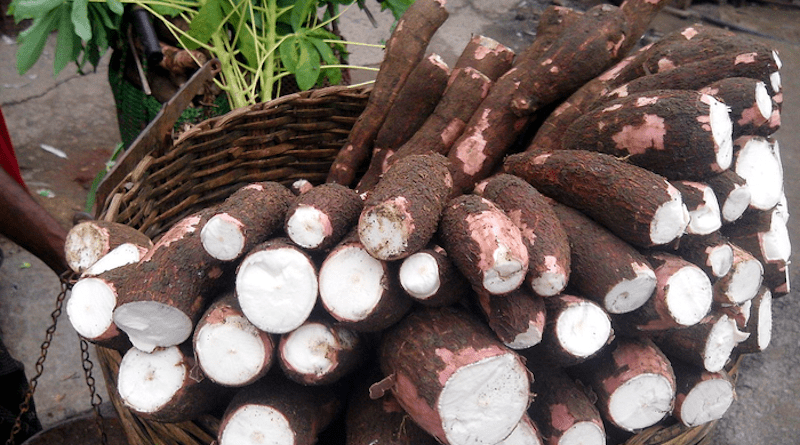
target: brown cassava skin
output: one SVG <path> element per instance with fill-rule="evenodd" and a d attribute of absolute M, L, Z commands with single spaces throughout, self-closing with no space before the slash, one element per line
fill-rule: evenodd
<path fill-rule="evenodd" d="M 687 364 L 678 360 L 673 360 L 672 363 L 677 382 L 675 403 L 675 407 L 672 416 L 686 424 L 685 420 L 682 415 L 683 404 L 686 398 L 700 383 L 715 380 L 721 380 L 727 382 L 731 385 L 731 395 L 734 396 L 735 384 L 729 374 L 723 371 L 712 373 L 693 365 Z M 697 426 L 695 425 L 686 425 L 688 426 Z"/>
<path fill-rule="evenodd" d="M 356 170 L 368 157 L 371 151 L 373 142 L 388 113 L 391 106 L 414 67 L 422 60 L 429 41 L 438 28 L 444 23 L 448 16 L 443 0 L 422 0 L 412 4 L 401 17 L 386 45 L 384 58 L 377 76 L 366 107 L 350 131 L 348 141 L 338 153 L 328 174 L 327 182 L 333 182 L 348 186 L 355 180 Z"/>
<path fill-rule="evenodd" d="M 219 324 L 239 323 L 236 318 L 245 318 L 234 292 L 224 292 L 221 296 L 214 301 L 206 310 L 201 318 L 195 327 L 192 342 L 198 366 L 203 370 L 203 362 L 198 356 L 198 347 L 202 347 L 202 344 L 198 342 L 198 338 L 201 334 L 204 327 Z M 245 386 L 250 384 L 263 377 L 271 368 L 274 361 L 276 344 L 272 335 L 263 331 L 257 330 L 254 326 L 253 328 L 262 342 L 265 353 L 265 358 L 260 371 L 249 379 L 236 386 Z M 225 386 L 230 386 L 217 381 L 215 383 Z M 212 377 L 207 375 L 209 379 L 214 380 Z M 245 327 L 241 328 L 245 330 L 249 328 Z"/>
<path fill-rule="evenodd" d="M 496 80 L 511 68 L 515 55 L 514 51 L 491 38 L 479 35 L 474 35 L 464 48 L 461 54 L 453 67 L 453 71 L 470 67 L 482 73 L 493 82 Z"/>
<path fill-rule="evenodd" d="M 503 256 L 520 263 L 521 270 L 527 272 L 529 265 L 528 251 L 523 239 L 521 231 L 503 211 L 489 200 L 475 195 L 463 195 L 451 200 L 444 209 L 439 227 L 440 235 L 444 247 L 461 272 L 476 290 L 484 290 L 494 293 L 498 293 L 485 288 L 484 281 L 496 264 L 494 252 L 503 246 L 509 251 Z M 523 281 L 519 280 L 518 288 Z"/>
<path fill-rule="evenodd" d="M 138 247 L 141 257 L 154 245 L 148 236 L 129 226 L 119 223 L 100 220 L 90 220 L 81 222 L 73 226 L 67 234 L 64 244 L 64 248 L 66 259 L 71 269 L 76 273 L 80 273 L 113 249 L 125 243 L 131 243 Z M 100 248 L 94 252 L 88 250 L 87 242 L 91 242 L 91 246 Z"/>
<path fill-rule="evenodd" d="M 485 75 L 471 67 L 464 68 L 454 68 L 449 80 L 448 85 L 439 103 L 420 129 L 388 159 L 384 170 L 402 157 L 414 154 L 436 153 L 447 156 L 450 147 L 461 134 L 468 121 L 481 102 L 488 94 L 494 82 Z"/>
<path fill-rule="evenodd" d="M 305 249 L 323 251 L 331 248 L 343 239 L 357 221 L 363 207 L 363 200 L 353 189 L 334 183 L 326 183 L 314 187 L 296 198 L 286 213 L 284 229 L 288 234 L 288 223 L 293 214 L 300 208 L 305 207 L 316 209 L 327 216 L 329 224 L 327 224 L 323 240 L 317 246 L 304 246 Z"/>
<path fill-rule="evenodd" d="M 524 349 L 533 345 L 516 346 L 518 336 L 522 334 L 528 334 L 532 331 L 537 331 L 540 339 L 545 329 L 547 311 L 544 299 L 535 294 L 525 287 L 521 287 L 509 293 L 501 295 L 493 295 L 487 292 L 476 292 L 478 306 L 483 313 L 490 328 L 505 345 L 515 350 Z"/>
<path fill-rule="evenodd" d="M 471 290 L 467 281 L 460 273 L 444 248 L 437 245 L 432 245 L 427 248 L 418 251 L 417 254 L 428 255 L 436 261 L 439 275 L 440 286 L 436 292 L 428 297 L 422 298 L 417 297 L 408 292 L 406 293 L 418 303 L 425 306 L 438 307 L 447 306 L 456 303 L 465 296 L 470 294 Z"/>
<path fill-rule="evenodd" d="M 413 421 L 409 417 L 391 393 L 385 393 L 380 398 L 374 399 L 370 396 L 369 385 L 380 377 L 371 376 L 360 381 L 349 394 L 345 420 L 346 429 L 346 445 L 380 444 L 385 445 L 438 445 L 435 438 L 423 430 Z"/>
<path fill-rule="evenodd" d="M 367 199 L 362 210 L 358 225 L 359 238 L 371 255 L 382 260 L 395 260 L 404 258 L 427 246 L 435 233 L 440 217 L 452 188 L 452 180 L 448 167 L 448 161 L 444 156 L 437 154 L 406 156 L 393 165 L 383 176 Z M 403 227 L 402 236 L 406 245 L 394 247 L 386 246 L 367 231 L 376 229 L 375 224 L 369 220 L 374 217 L 385 218 Z"/>
<path fill-rule="evenodd" d="M 769 54 L 768 48 L 748 38 L 739 36 L 731 32 L 717 27 L 700 24 L 695 24 L 667 35 L 650 45 L 644 47 L 622 60 L 606 71 L 586 83 L 553 111 L 542 124 L 528 148 L 529 150 L 546 149 L 560 146 L 564 132 L 571 122 L 604 101 L 609 93 L 622 85 L 641 77 L 672 70 L 681 65 L 703 61 L 725 54 L 733 53 L 737 54 L 755 52 Z"/>
<path fill-rule="evenodd" d="M 664 177 L 643 168 L 622 161 L 609 155 L 581 150 L 561 150 L 550 153 L 524 152 L 507 157 L 503 167 L 505 172 L 516 175 L 527 181 L 542 193 L 564 204 L 581 211 L 603 225 L 622 239 L 636 246 L 647 247 L 655 245 L 650 235 L 651 222 L 658 206 L 673 199 L 679 193 Z"/>
<path fill-rule="evenodd" d="M 734 139 L 744 135 L 769 136 L 776 132 L 780 127 L 780 107 L 771 99 L 772 109 L 767 117 L 763 115 L 756 104 L 756 93 L 758 85 L 763 82 L 765 88 L 768 81 L 747 77 L 735 77 L 731 76 L 708 85 L 699 91 L 715 96 L 731 108 L 730 114 L 734 124 L 733 135 Z"/>
<path fill-rule="evenodd" d="M 475 192 L 494 203 L 503 210 L 520 229 L 527 247 L 529 256 L 529 270 L 527 280 L 534 292 L 537 292 L 536 279 L 547 273 L 564 276 L 563 285 L 549 289 L 545 292 L 539 292 L 541 296 L 551 296 L 561 292 L 568 282 L 571 268 L 570 257 L 570 244 L 565 231 L 558 217 L 553 210 L 549 200 L 531 185 L 517 176 L 501 173 L 487 179 L 476 187 Z"/>
<path fill-rule="evenodd" d="M 625 280 L 634 280 L 637 276 L 637 271 L 653 270 L 645 256 L 632 246 L 577 210 L 554 202 L 553 208 L 567 234 L 571 250 L 572 271 L 569 286 L 575 289 L 577 293 L 598 303 L 607 309 L 605 297 L 616 285 Z"/>
<path fill-rule="evenodd" d="M 677 357 L 686 362 L 705 369 L 705 350 L 709 341 L 709 335 L 713 327 L 724 315 L 717 311 L 714 311 L 701 322 L 691 326 L 665 333 L 661 333 L 651 337 L 658 347 L 668 356 L 672 356 Z"/>
<path fill-rule="evenodd" d="M 217 440 L 222 445 L 234 445 L 223 440 L 226 428 L 232 416 L 239 410 L 247 406 L 259 406 L 270 407 L 283 415 L 293 433 L 295 445 L 312 445 L 316 443 L 319 433 L 327 427 L 341 409 L 343 403 L 330 387 L 308 387 L 293 382 L 281 376 L 271 374 L 252 385 L 242 389 L 236 394 L 226 410 L 221 422 Z"/>
<path fill-rule="evenodd" d="M 656 290 L 649 300 L 637 310 L 624 314 L 614 315 L 619 334 L 631 336 L 682 329 L 688 327 L 678 322 L 670 311 L 666 301 L 669 290 L 668 280 L 677 272 L 685 267 L 697 267 L 680 257 L 671 253 L 653 251 L 649 253 L 646 258 L 653 268 L 656 275 Z"/>
<path fill-rule="evenodd" d="M 762 310 L 766 310 L 767 304 L 772 304 L 764 302 L 772 299 L 772 294 L 766 286 L 762 286 L 757 294 L 751 301 L 750 315 L 744 326 L 739 328 L 744 332 L 750 334 L 748 338 L 737 345 L 734 351 L 735 354 L 744 354 L 761 352 L 764 350 L 759 344 L 759 330 L 760 320 L 759 315 Z"/>
<path fill-rule="evenodd" d="M 417 132 L 434 110 L 439 102 L 447 86 L 450 70 L 437 54 L 432 54 L 421 61 L 411 73 L 393 103 L 379 132 L 376 137 L 369 166 L 356 187 L 357 192 L 362 193 L 372 189 L 379 180 L 381 175 L 386 169 L 386 160 L 394 154 L 396 150 L 406 142 Z"/>
<path fill-rule="evenodd" d="M 701 180 L 724 171 L 729 166 L 720 166 L 717 161 L 717 154 L 720 150 L 708 124 L 712 97 L 695 91 L 679 90 L 655 90 L 622 98 L 608 103 L 581 116 L 572 123 L 564 134 L 561 149 L 591 150 L 619 157 L 624 157 L 631 163 L 645 168 L 673 180 L 682 179 Z"/>
<path fill-rule="evenodd" d="M 357 333 L 337 324 L 332 320 L 326 317 L 315 317 L 306 323 L 315 323 L 325 326 L 337 342 L 335 346 L 327 348 L 325 352 L 325 358 L 333 362 L 332 369 L 316 372 L 306 372 L 294 368 L 286 358 L 287 352 L 287 340 L 291 333 L 282 334 L 278 346 L 277 360 L 283 372 L 289 379 L 306 386 L 327 385 L 338 381 L 355 370 L 362 362 L 365 352 L 365 344 Z M 318 348 L 321 345 L 312 345 Z"/>
<path fill-rule="evenodd" d="M 749 252 L 734 243 L 729 243 L 733 250 L 733 262 L 731 271 L 724 276 L 716 280 L 713 285 L 713 291 L 714 301 L 722 305 L 728 305 L 742 303 L 741 301 L 734 301 L 734 293 L 737 291 L 731 287 L 740 282 L 734 281 L 734 276 L 738 265 L 747 262 L 757 262 L 758 260 Z M 757 277 L 758 283 L 754 288 L 760 288 L 763 280 L 763 268 L 761 275 Z"/>
<path fill-rule="evenodd" d="M 585 363 L 581 366 L 579 372 L 581 380 L 589 385 L 598 398 L 596 403 L 604 419 L 617 427 L 622 428 L 612 416 L 609 411 L 609 402 L 611 397 L 620 386 L 635 377 L 644 374 L 656 374 L 665 377 L 675 389 L 676 383 L 674 372 L 670 361 L 658 347 L 650 340 L 645 337 L 640 338 L 619 338 L 611 350 L 595 359 Z"/>
<path fill-rule="evenodd" d="M 394 384 L 391 389 L 398 402 L 415 422 L 426 431 L 443 443 L 447 441 L 438 409 L 438 399 L 449 378 L 459 369 L 487 358 L 514 353 L 499 342 L 492 332 L 467 312 L 452 307 L 442 308 L 427 308 L 416 310 L 405 317 L 402 321 L 385 332 L 379 350 L 379 363 L 384 375 L 393 377 Z"/>
<path fill-rule="evenodd" d="M 731 193 L 747 185 L 746 181 L 732 169 L 728 169 L 721 173 L 706 179 L 706 182 L 714 191 L 722 212 L 723 223 L 727 223 L 735 221 L 741 214 L 732 219 L 726 218 L 724 210 L 726 201 L 731 195 Z"/>
<path fill-rule="evenodd" d="M 237 258 L 247 253 L 256 245 L 265 241 L 276 231 L 282 228 L 286 213 L 296 196 L 285 186 L 276 182 L 261 182 L 247 185 L 238 190 L 217 206 L 213 216 L 219 216 L 231 219 L 241 226 L 241 231 L 245 239 L 244 245 Z"/>
<path fill-rule="evenodd" d="M 183 312 L 194 324 L 199 320 L 209 301 L 227 281 L 226 272 L 230 268 L 228 263 L 213 258 L 203 249 L 200 237 L 200 229 L 213 213 L 213 209 L 208 209 L 186 217 L 175 224 L 158 240 L 154 246 L 130 272 L 127 276 L 124 285 L 129 291 L 120 296 L 115 314 L 128 303 L 143 302 L 149 301 L 171 306 Z"/>
<path fill-rule="evenodd" d="M 718 231 L 705 235 L 682 235 L 674 252 L 683 258 L 704 270 L 709 277 L 720 277 L 727 273 L 726 270 L 721 276 L 712 269 L 711 260 L 711 256 L 716 249 L 725 248 L 731 248 L 730 241 Z"/>
<path fill-rule="evenodd" d="M 576 424 L 586 422 L 594 423 L 603 433 L 605 430 L 600 413 L 583 387 L 577 382 L 571 378 L 561 368 L 552 368 L 538 367 L 534 365 L 532 369 L 536 378 L 532 390 L 535 396 L 528 410 L 529 415 L 538 427 L 547 444 L 558 445 L 564 433 Z"/>
<path fill-rule="evenodd" d="M 563 6 L 549 5 L 542 13 L 539 18 L 533 42 L 525 48 L 523 52 L 518 55 L 514 61 L 514 66 L 521 61 L 531 59 L 539 59 L 566 31 L 575 27 L 578 22 L 583 19 L 583 12 L 578 10 Z"/>

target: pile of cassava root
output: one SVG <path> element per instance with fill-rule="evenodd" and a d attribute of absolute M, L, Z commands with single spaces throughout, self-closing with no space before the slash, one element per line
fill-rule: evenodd
<path fill-rule="evenodd" d="M 66 305 L 77 333 L 94 343 L 124 352 L 116 382 L 120 398 L 140 417 L 173 423 L 210 412 L 220 416 L 219 444 L 311 444 L 326 434 L 346 444 L 602 444 L 618 442 L 650 426 L 681 423 L 691 428 L 722 417 L 735 397 L 729 367 L 742 354 L 762 351 L 771 340 L 771 298 L 788 292 L 787 266 L 790 250 L 777 131 L 782 100 L 777 53 L 761 44 L 717 28 L 693 25 L 636 50 L 636 43 L 665 0 L 625 0 L 620 7 L 601 5 L 584 12 L 553 6 L 542 15 L 535 41 L 519 55 L 489 38 L 474 37 L 451 70 L 438 56 L 425 54 L 427 43 L 447 16 L 443 0 L 417 0 L 400 20 L 390 40 L 371 96 L 323 184 L 262 182 L 244 186 L 223 202 L 184 218 L 153 242 L 128 226 L 102 221 L 83 221 L 71 230 L 65 247 L 79 278 Z"/>

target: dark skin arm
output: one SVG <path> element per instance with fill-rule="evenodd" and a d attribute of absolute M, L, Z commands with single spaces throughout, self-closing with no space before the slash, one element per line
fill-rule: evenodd
<path fill-rule="evenodd" d="M 0 233 L 8 238 L 40 259 L 57 274 L 61 275 L 69 270 L 64 251 L 64 243 L 67 232 L 31 195 L 4 170 L 0 167 Z"/>

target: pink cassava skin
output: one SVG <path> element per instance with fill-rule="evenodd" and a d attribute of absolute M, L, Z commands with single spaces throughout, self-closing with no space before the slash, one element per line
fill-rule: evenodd
<path fill-rule="evenodd" d="M 528 251 L 519 228 L 502 210 L 490 201 L 475 195 L 462 195 L 451 200 L 444 210 L 439 228 L 441 239 L 446 250 L 462 273 L 475 289 L 488 291 L 492 293 L 506 293 L 520 286 L 529 267 Z M 497 272 L 497 268 L 504 268 L 504 261 L 518 263 L 519 272 L 511 272 L 507 278 L 501 274 L 498 278 L 504 281 L 508 280 L 507 285 L 514 287 L 501 292 L 493 289 L 487 289 L 487 279 Z M 503 252 L 498 259 L 497 252 Z M 512 278 L 518 275 L 520 280 Z"/>
<path fill-rule="evenodd" d="M 729 77 L 707 85 L 700 91 L 716 97 L 730 107 L 734 130 L 733 135 L 734 139 L 744 135 L 770 136 L 780 128 L 780 106 L 770 97 L 771 110 L 766 117 L 759 109 L 756 95 L 759 85 L 766 90 L 767 80 L 745 77 Z"/>
<path fill-rule="evenodd" d="M 529 270 L 527 279 L 533 290 L 537 292 L 537 280 L 546 274 L 563 277 L 563 284 L 549 289 L 545 292 L 539 290 L 540 296 L 552 296 L 562 291 L 568 282 L 571 268 L 569 239 L 558 217 L 554 212 L 548 199 L 532 186 L 517 176 L 502 173 L 491 177 L 477 186 L 475 192 L 496 204 L 505 212 L 520 229 L 527 246 L 529 255 Z"/>
<path fill-rule="evenodd" d="M 653 270 L 644 255 L 631 245 L 627 243 L 579 211 L 555 202 L 553 208 L 567 234 L 571 249 L 572 272 L 570 276 L 570 285 L 581 295 L 605 306 L 605 297 L 616 285 L 625 280 L 634 280 L 642 270 Z"/>
<path fill-rule="evenodd" d="M 452 188 L 452 180 L 448 167 L 448 161 L 444 156 L 436 154 L 406 156 L 397 162 L 387 171 L 367 198 L 358 223 L 359 238 L 366 249 L 375 257 L 382 260 L 395 260 L 404 258 L 427 246 L 436 231 L 440 217 Z M 393 247 L 385 245 L 382 237 L 376 237 L 377 224 L 372 218 L 382 218 L 400 227 L 402 232 L 398 236 L 402 238 L 406 245 Z M 384 233 L 385 237 L 392 236 Z"/>
<path fill-rule="evenodd" d="M 379 362 L 385 376 L 393 376 L 394 384 L 392 392 L 400 404 L 416 423 L 443 443 L 447 443 L 438 407 L 438 399 L 449 378 L 460 369 L 487 358 L 515 353 L 499 342 L 492 332 L 468 313 L 454 307 L 418 309 L 408 315 L 399 323 L 386 331 L 380 345 Z"/>
<path fill-rule="evenodd" d="M 644 77 L 654 77 L 675 69 L 683 65 L 694 64 L 697 69 L 708 64 L 707 71 L 716 63 L 731 68 L 731 64 L 723 60 L 736 60 L 737 55 L 750 53 L 771 54 L 768 47 L 753 40 L 716 27 L 699 24 L 695 24 L 667 35 L 654 43 L 644 47 L 585 84 L 554 110 L 540 127 L 528 149 L 533 150 L 559 147 L 563 133 L 572 121 L 606 101 L 611 92 L 623 85 L 641 78 L 642 89 L 653 90 L 650 86 L 644 87 L 649 81 Z M 709 80 L 691 89 L 696 89 L 713 82 Z M 772 59 L 768 64 L 776 68 L 769 75 L 777 69 Z M 690 80 L 684 76 L 684 81 Z M 757 66 L 745 64 L 749 67 Z"/>
<path fill-rule="evenodd" d="M 583 212 L 624 240 L 636 246 L 647 247 L 654 245 L 650 235 L 650 227 L 657 208 L 662 204 L 679 196 L 677 191 L 664 177 L 643 168 L 622 161 L 609 155 L 581 150 L 561 150 L 550 153 L 525 152 L 509 156 L 504 163 L 504 171 L 518 176 L 527 181 L 542 193 L 560 202 Z"/>
<path fill-rule="evenodd" d="M 363 200 L 353 189 L 334 183 L 325 183 L 312 188 L 296 198 L 286 213 L 284 228 L 288 232 L 288 224 L 291 218 L 298 209 L 305 207 L 316 209 L 327 219 L 324 225 L 324 238 L 314 247 L 304 246 L 308 250 L 323 251 L 329 249 L 341 241 L 356 223 L 363 207 Z"/>
<path fill-rule="evenodd" d="M 718 164 L 718 154 L 724 150 L 714 136 L 710 123 L 710 115 L 714 98 L 698 92 L 685 90 L 655 90 L 618 99 L 581 116 L 571 124 L 564 135 L 561 148 L 575 150 L 590 150 L 625 158 L 631 163 L 645 168 L 673 180 L 682 179 L 701 180 L 720 173 L 730 166 Z"/>
<path fill-rule="evenodd" d="M 370 154 L 373 142 L 388 113 L 389 109 L 412 70 L 422 60 L 428 43 L 433 35 L 448 17 L 444 0 L 422 0 L 414 3 L 409 7 L 400 19 L 386 44 L 385 55 L 376 79 L 366 107 L 351 130 L 346 144 L 338 153 L 329 172 L 327 181 L 349 186 L 353 183 L 357 170 Z"/>
<path fill-rule="evenodd" d="M 532 390 L 536 395 L 528 411 L 532 419 L 539 427 L 543 437 L 548 438 L 548 444 L 558 444 L 564 434 L 577 423 L 588 422 L 595 424 L 602 433 L 606 431 L 599 411 L 583 388 L 565 373 L 562 368 L 550 368 L 540 367 L 535 365 L 531 365 L 535 378 Z"/>
<path fill-rule="evenodd" d="M 357 192 L 362 193 L 372 189 L 378 181 L 385 168 L 387 160 L 406 142 L 418 131 L 437 106 L 447 86 L 450 75 L 450 69 L 441 59 L 438 55 L 433 54 L 422 60 L 414 69 L 398 94 L 390 109 L 382 126 L 376 137 L 369 166 L 356 187 Z"/>

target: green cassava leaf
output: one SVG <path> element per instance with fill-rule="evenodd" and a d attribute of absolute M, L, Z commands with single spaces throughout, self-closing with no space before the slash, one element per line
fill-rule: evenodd
<path fill-rule="evenodd" d="M 73 0 L 71 14 L 71 19 L 74 29 L 75 34 L 85 41 L 89 41 L 92 36 L 92 29 L 88 15 L 88 0 Z"/>
<path fill-rule="evenodd" d="M 25 19 L 33 19 L 46 16 L 45 14 L 54 9 L 63 3 L 63 0 L 16 0 L 11 5 L 8 13 L 13 15 L 17 23 Z"/>
<path fill-rule="evenodd" d="M 198 41 L 204 43 L 208 42 L 212 35 L 215 34 L 225 19 L 220 2 L 228 0 L 207 0 L 200 8 L 197 14 L 191 21 L 190 26 L 189 35 Z M 191 39 L 182 37 L 181 42 L 187 49 L 197 49 L 198 45 Z"/>
<path fill-rule="evenodd" d="M 121 15 L 110 16 L 107 9 L 102 5 L 97 3 L 91 2 L 88 7 L 90 15 L 90 19 L 93 25 L 98 25 L 92 29 L 105 28 L 118 31 L 121 20 Z"/>
<path fill-rule="evenodd" d="M 181 11 L 177 8 L 172 7 L 165 4 L 154 4 L 150 6 L 156 13 L 164 16 L 173 17 L 178 15 Z"/>
<path fill-rule="evenodd" d="M 290 73 L 295 74 L 300 56 L 299 38 L 295 35 L 292 35 L 285 39 L 279 46 L 279 53 L 281 61 L 285 69 Z"/>
<path fill-rule="evenodd" d="M 120 0 L 106 0 L 106 3 L 111 11 L 115 14 L 121 16 L 124 12 L 124 7 Z"/>
<path fill-rule="evenodd" d="M 316 4 L 316 0 L 296 0 L 291 11 L 291 25 L 294 32 L 299 32 L 305 25 L 314 5 Z"/>
<path fill-rule="evenodd" d="M 395 19 L 398 20 L 403 14 L 410 5 L 414 3 L 415 0 L 386 0 L 381 2 L 381 10 L 389 9 L 392 13 Z"/>
<path fill-rule="evenodd" d="M 18 35 L 17 62 L 17 70 L 20 75 L 24 74 L 35 64 L 42 52 L 49 34 L 54 28 L 59 18 L 57 14 L 49 14 L 39 18 L 34 19 L 32 25 L 23 31 Z"/>
<path fill-rule="evenodd" d="M 299 39 L 300 50 L 295 75 L 298 86 L 302 90 L 307 90 L 315 86 L 320 74 L 320 66 L 321 64 L 320 55 L 313 44 L 306 38 Z"/>
<path fill-rule="evenodd" d="M 259 64 L 256 54 L 256 39 L 257 35 L 253 33 L 252 26 L 252 15 L 246 5 L 248 3 L 240 0 L 222 1 L 221 6 L 224 15 L 229 17 L 228 21 L 234 30 L 234 45 L 245 58 L 250 66 L 255 68 Z M 257 25 L 261 18 L 257 15 L 256 26 L 256 33 L 259 32 Z M 243 16 L 241 9 L 243 8 L 246 10 Z"/>
<path fill-rule="evenodd" d="M 322 40 L 314 37 L 309 37 L 308 41 L 312 43 L 326 64 L 331 65 L 336 65 L 340 63 L 330 46 Z M 342 77 L 341 69 L 335 68 L 328 68 L 324 72 L 331 84 L 336 85 L 341 83 Z"/>
<path fill-rule="evenodd" d="M 58 23 L 58 29 L 54 59 L 54 77 L 58 75 L 67 65 L 70 62 L 77 61 L 81 48 L 81 43 L 80 38 L 76 33 L 75 27 L 72 20 L 72 15 L 68 4 L 64 4 L 59 7 L 60 11 Z"/>

